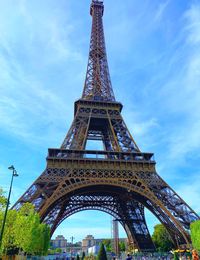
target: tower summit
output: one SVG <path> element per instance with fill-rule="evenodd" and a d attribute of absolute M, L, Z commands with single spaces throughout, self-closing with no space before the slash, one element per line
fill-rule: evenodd
<path fill-rule="evenodd" d="M 86 76 L 83 93 L 82 98 L 86 100 L 107 101 L 115 101 L 115 99 L 110 78 L 109 70 L 108 66 L 104 35 L 103 22 L 102 18 L 104 11 L 104 6 L 102 1 L 93 0 L 91 4 L 90 11 L 92 18 L 92 26 L 91 37 L 90 42 L 89 57 Z"/>
<path fill-rule="evenodd" d="M 85 149 L 88 140 L 102 140 L 106 151 L 140 151 L 127 128 L 120 113 L 122 109 L 122 104 L 115 101 L 114 95 L 110 78 L 105 43 L 103 24 L 103 20 L 104 6 L 102 1 L 97 1 L 93 0 L 90 7 L 90 13 L 92 17 L 92 26 L 90 43 L 89 56 L 85 81 L 82 98 L 75 102 L 75 117 L 71 127 L 67 134 L 67 135 L 62 144 L 61 148 L 68 149 L 68 148 L 81 150 Z M 106 110 L 102 110 L 102 106 L 108 109 Z"/>
<path fill-rule="evenodd" d="M 111 215 L 120 222 L 127 234 L 130 244 L 142 251 L 154 251 L 155 247 L 150 236 L 146 222 L 144 211 L 145 207 L 150 210 L 167 229 L 175 246 L 183 245 L 189 247 L 191 242 L 189 230 L 191 222 L 200 218 L 157 173 L 152 153 L 144 153 L 140 151 L 125 123 L 121 114 L 122 104 L 115 101 L 109 74 L 102 20 L 104 10 L 103 1 L 92 0 L 90 11 L 92 18 L 92 28 L 87 71 L 82 98 L 75 102 L 75 110 L 73 122 L 60 148 L 48 150 L 47 163 L 46 169 L 21 197 L 14 206 L 18 210 L 25 202 L 31 202 L 39 213 L 42 221 L 50 225 L 52 234 L 61 223 L 70 216 L 80 211 L 94 209 L 106 212 Z M 88 140 L 102 141 L 104 149 L 100 151 L 94 150 L 86 150 L 86 144 Z"/>

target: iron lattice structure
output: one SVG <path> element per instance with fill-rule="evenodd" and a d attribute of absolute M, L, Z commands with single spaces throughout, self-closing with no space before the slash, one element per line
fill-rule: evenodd
<path fill-rule="evenodd" d="M 131 135 L 121 115 L 122 104 L 115 101 L 110 79 L 107 61 L 102 18 L 104 10 L 103 2 L 94 0 L 91 4 L 92 28 L 88 64 L 85 83 L 82 98 L 75 102 L 75 113 L 73 122 L 60 149 L 49 149 L 47 159 L 47 168 L 15 204 L 16 209 L 20 208 L 23 203 L 28 202 L 33 203 L 40 214 L 42 220 L 50 225 L 52 234 L 62 221 L 78 211 L 95 209 L 109 213 L 122 224 L 132 245 L 142 251 L 153 251 L 155 248 L 148 230 L 144 213 L 144 207 L 150 210 L 168 230 L 175 245 L 190 244 L 189 226 L 191 222 L 200 218 L 156 172 L 153 154 L 141 152 Z M 102 140 L 105 149 L 101 151 L 85 150 L 87 140 Z"/>

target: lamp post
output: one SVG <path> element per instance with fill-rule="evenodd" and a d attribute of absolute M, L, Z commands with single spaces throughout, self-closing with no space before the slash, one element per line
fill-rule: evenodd
<path fill-rule="evenodd" d="M 12 164 L 11 166 L 7 168 L 10 170 L 12 170 L 12 176 L 10 186 L 8 197 L 7 201 L 6 208 L 4 215 L 3 222 L 0 235 L 0 247 L 1 247 L 3 236 L 5 224 L 8 210 L 9 205 L 10 201 L 10 197 L 12 188 L 13 181 L 13 177 L 17 177 L 18 176 L 17 171 L 16 171 L 14 166 Z"/>

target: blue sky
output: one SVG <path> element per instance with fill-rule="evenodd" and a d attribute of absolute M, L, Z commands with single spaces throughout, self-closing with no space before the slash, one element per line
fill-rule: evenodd
<path fill-rule="evenodd" d="M 112 82 L 116 98 L 124 104 L 123 115 L 128 127 L 141 150 L 147 152 L 154 152 L 157 163 L 157 171 L 196 212 L 200 214 L 200 195 L 199 191 L 200 181 L 200 87 L 200 1 L 186 0 L 105 0 L 104 24 L 109 64 Z M 43 171 L 48 148 L 60 146 L 73 119 L 73 102 L 81 96 L 87 64 L 91 24 L 91 18 L 89 14 L 90 0 L 79 1 L 69 0 L 47 0 L 43 1 L 35 0 L 0 0 L 0 159 L 0 184 L 7 192 L 11 175 L 7 168 L 13 163 L 21 176 L 15 179 L 12 195 L 13 204 L 19 197 Z M 55 234 L 63 234 L 68 238 L 74 234 L 76 242 L 89 233 L 99 237 L 110 237 L 110 216 L 95 212 L 83 212 L 73 216 L 67 220 L 56 230 Z M 150 231 L 157 220 L 147 213 Z"/>

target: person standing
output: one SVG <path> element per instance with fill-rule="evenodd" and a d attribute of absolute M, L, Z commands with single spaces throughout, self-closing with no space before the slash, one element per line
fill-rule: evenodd
<path fill-rule="evenodd" d="M 132 260 L 132 256 L 129 254 L 127 254 L 127 256 L 126 260 Z"/>
<path fill-rule="evenodd" d="M 195 250 L 192 250 L 192 259 L 195 260 L 199 260 L 199 258 L 197 250 L 193 249 Z"/>

